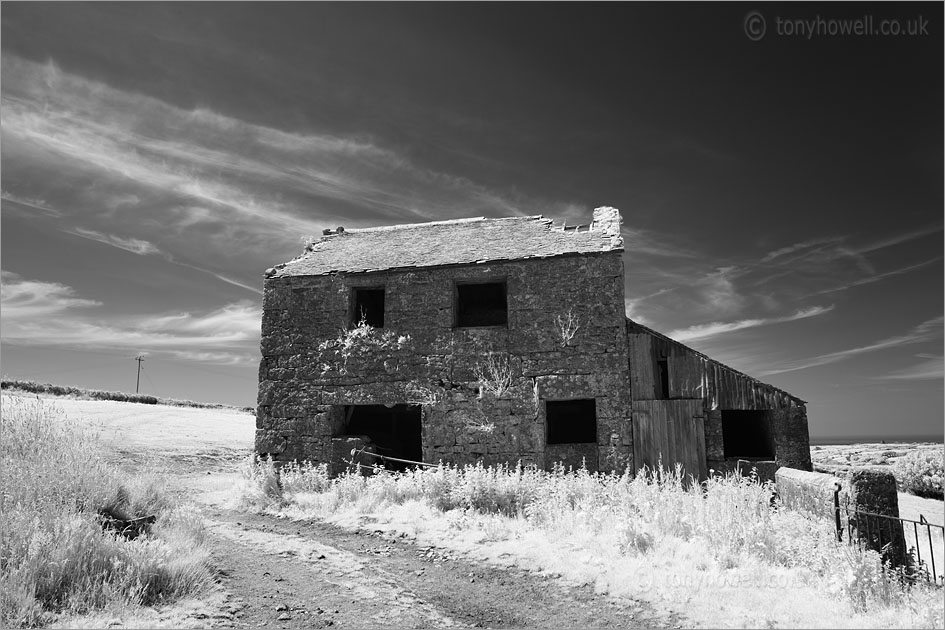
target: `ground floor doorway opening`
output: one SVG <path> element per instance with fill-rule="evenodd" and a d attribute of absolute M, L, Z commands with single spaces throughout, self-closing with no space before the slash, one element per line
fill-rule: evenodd
<path fill-rule="evenodd" d="M 396 404 L 392 405 L 349 405 L 345 407 L 345 419 L 343 435 L 367 435 L 380 455 L 413 461 L 422 461 L 421 420 L 421 407 L 417 405 Z M 379 460 L 387 468 L 393 470 L 406 470 L 412 466 L 401 462 Z"/>

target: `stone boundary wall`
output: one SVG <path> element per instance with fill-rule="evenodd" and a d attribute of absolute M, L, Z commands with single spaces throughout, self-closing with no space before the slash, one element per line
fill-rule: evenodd
<path fill-rule="evenodd" d="M 822 473 L 810 472 L 781 466 L 774 475 L 778 494 L 783 504 L 791 509 L 808 512 L 834 520 L 834 494 L 837 484 L 841 484 L 841 506 L 846 502 L 847 493 L 842 480 L 832 475 Z"/>
<path fill-rule="evenodd" d="M 891 472 L 866 469 L 853 469 L 847 477 L 850 491 L 850 508 L 896 518 L 899 516 L 897 483 L 894 476 Z M 853 535 L 865 546 L 881 552 L 885 561 L 897 566 L 904 566 L 908 564 L 907 552 L 902 528 L 898 521 L 858 514 L 853 519 Z"/>
<path fill-rule="evenodd" d="M 898 492 L 894 476 L 889 472 L 866 469 L 854 469 L 844 480 L 829 474 L 809 472 L 782 467 L 775 474 L 777 491 L 783 505 L 791 509 L 799 510 L 825 517 L 831 521 L 835 520 L 834 491 L 840 486 L 840 516 L 844 542 L 851 537 L 862 546 L 881 553 L 884 561 L 896 566 L 908 566 L 909 562 L 902 527 L 895 519 L 899 518 Z M 854 511 L 866 512 L 883 516 L 871 516 Z"/>

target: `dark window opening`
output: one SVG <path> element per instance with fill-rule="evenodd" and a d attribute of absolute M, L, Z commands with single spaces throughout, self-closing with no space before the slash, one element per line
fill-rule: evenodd
<path fill-rule="evenodd" d="M 353 293 L 352 324 L 357 325 L 363 321 L 370 326 L 377 328 L 384 328 L 385 288 L 355 288 Z"/>
<path fill-rule="evenodd" d="M 396 404 L 389 407 L 385 405 L 351 405 L 345 407 L 345 421 L 341 434 L 346 435 L 366 435 L 376 447 L 378 454 L 417 462 L 422 461 L 421 418 L 421 407 L 417 405 Z M 386 460 L 377 460 L 388 469 L 403 470 L 410 468 L 409 464 Z"/>
<path fill-rule="evenodd" d="M 456 284 L 456 327 L 501 326 L 507 325 L 507 299 L 505 282 L 494 282 L 475 284 Z"/>
<path fill-rule="evenodd" d="M 670 399 L 669 385 L 668 362 L 667 358 L 657 358 L 658 391 L 657 394 L 659 399 Z"/>
<path fill-rule="evenodd" d="M 561 401 L 546 401 L 545 405 L 547 425 L 547 444 L 597 443 L 597 432 L 596 403 L 595 399 L 578 399 Z"/>
<path fill-rule="evenodd" d="M 774 458 L 774 442 L 768 414 L 764 411 L 754 410 L 721 410 L 724 457 L 729 458 L 741 457 L 762 458 Z"/>

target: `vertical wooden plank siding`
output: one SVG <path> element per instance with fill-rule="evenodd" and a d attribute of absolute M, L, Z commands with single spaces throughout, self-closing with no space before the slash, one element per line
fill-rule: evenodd
<path fill-rule="evenodd" d="M 664 468 L 671 469 L 678 463 L 682 465 L 684 474 L 693 476 L 700 480 L 707 478 L 702 400 L 698 399 L 634 401 L 632 418 L 634 437 L 634 456 L 637 469 L 647 466 L 653 469 L 661 464 Z"/>
<path fill-rule="evenodd" d="M 704 364 L 700 357 L 690 354 L 677 353 L 669 357 L 670 398 L 681 399 L 704 397 L 705 393 L 699 389 L 703 379 Z"/>
<path fill-rule="evenodd" d="M 631 383 L 631 396 L 637 400 L 651 400 L 656 398 L 656 381 L 654 370 L 655 369 L 651 336 L 642 334 L 629 335 L 630 350 L 629 354 Z"/>
<path fill-rule="evenodd" d="M 696 436 L 692 446 L 695 450 L 693 457 L 699 466 L 699 481 L 709 478 L 709 469 L 705 454 L 705 416 L 700 415 L 692 418 L 693 425 L 691 435 Z"/>
<path fill-rule="evenodd" d="M 665 447 L 665 451 L 663 457 L 663 463 L 666 468 L 673 468 L 677 462 L 684 464 L 686 463 L 678 446 L 683 445 L 680 440 L 677 446 L 677 438 L 679 426 L 686 419 L 676 418 L 674 413 L 676 405 L 672 404 L 673 401 L 666 401 L 664 404 L 660 405 L 662 413 L 662 420 L 666 438 L 664 443 Z"/>

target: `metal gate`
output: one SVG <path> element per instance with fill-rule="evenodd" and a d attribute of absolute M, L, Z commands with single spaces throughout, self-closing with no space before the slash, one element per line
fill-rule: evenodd
<path fill-rule="evenodd" d="M 945 585 L 945 569 L 942 564 L 945 559 L 945 526 L 928 522 L 922 514 L 919 521 L 861 510 L 840 501 L 839 485 L 834 494 L 835 528 L 838 542 L 846 537 L 848 543 L 880 552 L 884 560 L 899 566 L 906 566 L 913 577 L 920 577 L 938 586 Z"/>
<path fill-rule="evenodd" d="M 655 468 L 661 464 L 665 469 L 673 469 L 677 463 L 681 464 L 685 475 L 692 475 L 698 482 L 706 479 L 707 473 L 702 399 L 680 399 L 676 400 L 642 400 L 633 402 L 632 420 L 634 464 L 638 470 L 644 466 Z"/>

